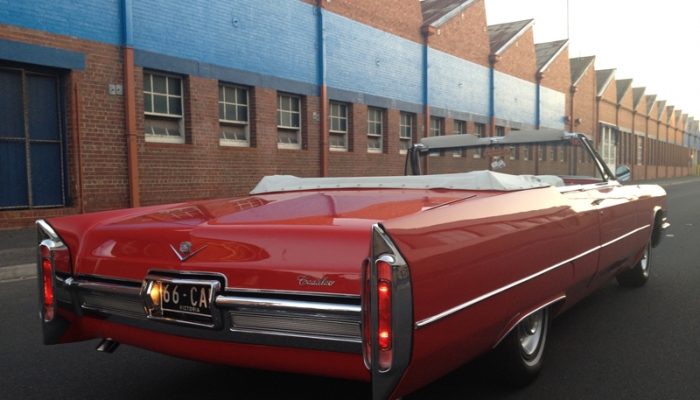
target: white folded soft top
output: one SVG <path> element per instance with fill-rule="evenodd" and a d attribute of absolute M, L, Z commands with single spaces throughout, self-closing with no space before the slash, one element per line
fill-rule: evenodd
<path fill-rule="evenodd" d="M 276 192 L 333 189 L 368 188 L 379 189 L 385 188 L 396 189 L 436 189 L 513 191 L 553 186 L 564 186 L 562 178 L 552 175 L 511 175 L 485 170 L 465 173 L 409 176 L 341 177 L 317 178 L 301 178 L 289 175 L 277 175 L 264 177 L 250 193 L 251 195 Z"/>

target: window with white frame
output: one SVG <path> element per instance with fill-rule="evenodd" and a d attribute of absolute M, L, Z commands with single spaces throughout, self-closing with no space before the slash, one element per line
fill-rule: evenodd
<path fill-rule="evenodd" d="M 277 107 L 278 143 L 278 148 L 291 149 L 301 149 L 301 100 L 299 97 L 285 94 L 278 94 L 277 98 L 278 102 Z"/>
<path fill-rule="evenodd" d="M 524 148 L 524 160 L 531 160 L 532 158 L 532 146 L 530 145 L 525 145 Z"/>
<path fill-rule="evenodd" d="M 381 153 L 382 151 L 383 118 L 383 114 L 382 110 L 374 108 L 368 108 L 368 152 L 377 153 Z"/>
<path fill-rule="evenodd" d="M 539 145 L 538 148 L 538 160 L 541 161 L 546 161 L 546 146 L 542 145 Z"/>
<path fill-rule="evenodd" d="M 453 134 L 455 135 L 459 135 L 466 134 L 466 121 L 454 120 Z M 462 155 L 462 151 L 461 149 L 457 149 L 453 151 L 453 156 L 456 157 L 461 157 Z"/>
<path fill-rule="evenodd" d="M 223 84 L 219 84 L 218 92 L 220 133 L 220 145 L 226 146 L 250 147 L 249 118 L 249 103 L 248 90 L 245 88 Z"/>
<path fill-rule="evenodd" d="M 475 128 L 474 135 L 479 138 L 484 137 L 485 133 L 485 124 L 477 123 L 476 122 L 474 126 Z M 484 148 L 479 147 L 474 150 L 474 158 L 478 158 L 482 157 L 483 149 Z"/>
<path fill-rule="evenodd" d="M 551 145 L 553 146 L 549 146 L 549 160 L 553 161 L 557 161 L 557 146 Z"/>
<path fill-rule="evenodd" d="M 178 77 L 153 72 L 144 72 L 144 109 L 145 119 L 144 123 L 146 141 L 181 143 L 185 143 L 183 110 L 182 79 Z"/>
<path fill-rule="evenodd" d="M 329 108 L 330 127 L 329 134 L 330 150 L 337 151 L 348 151 L 348 106 L 345 104 L 335 102 L 331 102 Z"/>
<path fill-rule="evenodd" d="M 601 126 L 600 150 L 600 154 L 603 159 L 612 171 L 616 168 L 616 158 L 615 131 L 611 127 L 605 126 Z"/>
<path fill-rule="evenodd" d="M 400 154 L 406 154 L 411 145 L 412 141 L 413 123 L 413 115 L 408 113 L 400 112 Z"/>
<path fill-rule="evenodd" d="M 442 123 L 441 119 L 435 117 L 431 117 L 430 120 L 430 126 L 429 135 L 430 137 L 434 137 L 441 136 L 441 133 Z M 428 154 L 431 156 L 437 156 L 441 155 L 439 150 L 437 151 L 432 151 Z"/>
<path fill-rule="evenodd" d="M 644 161 L 644 137 L 640 136 L 636 136 L 637 144 L 637 164 L 639 165 L 643 165 Z"/>

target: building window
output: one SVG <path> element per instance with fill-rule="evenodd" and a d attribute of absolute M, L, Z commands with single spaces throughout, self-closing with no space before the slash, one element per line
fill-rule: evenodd
<path fill-rule="evenodd" d="M 383 124 L 382 120 L 383 118 L 383 114 L 382 110 L 374 108 L 368 108 L 368 152 L 378 153 L 382 152 L 382 142 Z"/>
<path fill-rule="evenodd" d="M 561 146 L 561 148 L 559 152 L 559 158 L 560 162 L 566 162 L 567 160 L 568 150 L 569 152 L 570 147 L 565 146 Z"/>
<path fill-rule="evenodd" d="M 329 115 L 330 121 L 330 130 L 329 134 L 330 150 L 337 151 L 348 151 L 348 107 L 346 104 L 331 102 Z"/>
<path fill-rule="evenodd" d="M 549 146 L 549 160 L 554 161 L 558 160 L 557 159 L 557 146 L 551 145 L 553 146 Z"/>
<path fill-rule="evenodd" d="M 509 149 L 510 154 L 510 158 L 511 160 L 515 160 L 519 159 L 519 146 L 510 146 Z"/>
<path fill-rule="evenodd" d="M 644 161 L 644 138 L 640 136 L 636 137 L 637 143 L 637 164 L 639 165 L 643 165 Z"/>
<path fill-rule="evenodd" d="M 524 148 L 524 160 L 531 160 L 532 158 L 532 146 L 530 145 L 525 145 Z"/>
<path fill-rule="evenodd" d="M 505 136 L 505 128 L 502 126 L 496 126 L 496 136 L 503 137 L 501 136 Z"/>
<path fill-rule="evenodd" d="M 151 141 L 175 143 L 185 143 L 184 128 L 182 86 L 182 79 L 178 77 L 146 72 L 144 76 L 144 91 L 145 135 L 147 141 Z"/>
<path fill-rule="evenodd" d="M 485 131 L 485 125 L 480 123 L 475 123 L 475 130 L 474 135 L 479 138 L 484 137 Z M 481 158 L 483 153 L 483 148 L 479 147 L 474 150 L 474 158 Z"/>
<path fill-rule="evenodd" d="M 608 166 L 613 170 L 616 168 L 616 156 L 615 158 L 616 147 L 614 142 L 615 138 L 615 133 L 611 128 L 607 126 L 603 126 L 601 129 L 600 154 L 603 159 Z"/>
<path fill-rule="evenodd" d="M 301 102 L 299 97 L 283 94 L 278 94 L 277 116 L 278 134 L 278 148 L 291 149 L 301 149 Z"/>
<path fill-rule="evenodd" d="M 466 134 L 466 122 L 457 120 L 454 120 L 454 124 L 453 133 L 455 135 L 459 135 Z M 453 156 L 456 157 L 461 157 L 462 155 L 462 149 L 457 149 L 453 151 Z"/>
<path fill-rule="evenodd" d="M 442 129 L 441 119 L 436 118 L 431 116 L 430 121 L 430 126 L 429 135 L 430 137 L 434 137 L 441 136 L 441 127 Z M 428 154 L 431 156 L 437 156 L 441 155 L 439 150 L 435 151 L 432 151 Z"/>
<path fill-rule="evenodd" d="M 248 90 L 244 88 L 226 85 L 219 85 L 218 91 L 219 109 L 220 137 L 220 145 L 226 146 L 250 147 L 249 128 L 249 109 Z"/>
<path fill-rule="evenodd" d="M 413 122 L 413 115 L 406 113 L 401 112 L 400 115 L 400 154 L 406 154 L 412 142 Z"/>
<path fill-rule="evenodd" d="M 546 146 L 542 145 L 538 145 L 538 160 L 541 161 L 546 161 Z"/>

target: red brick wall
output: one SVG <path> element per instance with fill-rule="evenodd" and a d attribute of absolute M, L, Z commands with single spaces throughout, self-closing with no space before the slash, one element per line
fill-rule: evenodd
<path fill-rule="evenodd" d="M 500 61 L 495 64 L 495 69 L 500 72 L 514 76 L 529 82 L 536 83 L 536 78 L 537 66 L 534 42 L 533 30 L 531 26 L 517 41 L 512 44 L 502 53 Z"/>
<path fill-rule="evenodd" d="M 569 56 L 569 49 L 568 45 L 552 62 L 547 69 L 543 72 L 544 76 L 540 83 L 543 86 L 566 94 L 566 104 L 569 104 L 569 95 L 571 84 L 571 74 Z"/>
<path fill-rule="evenodd" d="M 624 96 L 622 100 L 618 109 L 618 126 L 626 128 L 632 130 L 633 126 L 633 117 L 632 113 L 633 103 L 633 95 L 631 87 Z"/>
<path fill-rule="evenodd" d="M 643 98 L 637 108 L 634 114 L 634 130 L 640 132 L 647 132 L 646 121 L 646 102 L 644 98 Z"/>
<path fill-rule="evenodd" d="M 238 196 L 247 194 L 264 175 L 283 174 L 302 176 L 320 176 L 320 142 L 319 123 L 313 119 L 313 112 L 320 113 L 318 97 L 303 97 L 301 101 L 302 117 L 302 150 L 277 149 L 277 91 L 258 87 L 249 89 L 250 105 L 249 113 L 251 134 L 251 148 L 219 146 L 218 80 L 190 76 L 184 77 L 186 144 L 173 144 L 146 142 L 143 133 L 143 68 L 135 68 L 137 129 L 139 133 L 139 167 L 141 200 L 142 206 L 199 199 Z"/>
<path fill-rule="evenodd" d="M 658 114 L 658 103 L 654 101 L 650 112 L 647 119 L 648 120 L 647 127 L 649 136 L 654 138 L 658 138 L 658 121 L 656 117 Z"/>
<path fill-rule="evenodd" d="M 601 122 L 606 122 L 614 125 L 616 123 L 617 111 L 617 98 L 616 81 L 614 77 L 605 89 L 601 97 L 599 104 L 599 113 L 598 117 Z"/>
<path fill-rule="evenodd" d="M 485 4 L 483 0 L 478 0 L 468 7 L 459 15 L 455 16 L 443 25 L 439 27 L 439 35 L 437 32 L 429 38 L 430 47 L 462 59 L 487 67 L 489 67 L 488 57 L 490 53 L 490 47 L 488 30 L 485 29 L 487 25 Z"/>
<path fill-rule="evenodd" d="M 552 62 L 544 73 L 544 77 L 540 81 L 540 85 L 560 92 L 565 94 L 565 108 L 564 115 L 571 116 L 570 108 L 571 96 L 570 90 L 571 84 L 571 76 L 568 45 Z M 568 123 L 565 129 L 569 129 Z"/>
<path fill-rule="evenodd" d="M 594 65 L 593 63 L 584 74 L 584 75 L 579 81 L 576 92 L 573 96 L 573 120 L 580 119 L 580 124 L 576 125 L 574 122 L 574 131 L 590 135 L 597 138 L 599 134 L 597 129 L 598 122 L 596 114 L 596 77 Z M 570 115 L 571 105 L 567 103 L 566 115 Z M 571 97 L 569 97 L 569 102 L 571 101 Z"/>
<path fill-rule="evenodd" d="M 350 151 L 346 152 L 336 151 L 330 151 L 328 176 L 369 176 L 392 175 L 403 175 L 405 155 L 400 154 L 400 141 L 399 134 L 400 110 L 382 109 L 383 132 L 382 153 L 368 153 L 368 106 L 361 104 L 354 104 L 349 107 L 348 130 Z M 414 130 L 412 136 L 414 142 L 420 139 L 417 127 L 422 119 L 422 115 L 416 115 L 414 119 Z"/>
<path fill-rule="evenodd" d="M 84 211 L 94 211 L 128 207 L 128 172 L 126 168 L 126 141 L 124 127 L 124 96 L 108 96 L 108 84 L 123 84 L 123 67 L 121 63 L 121 49 L 115 46 L 0 24 L 0 39 L 9 40 L 85 53 L 86 70 L 82 71 L 73 71 L 63 76 L 66 107 L 65 114 L 67 125 L 66 139 L 68 162 L 67 174 L 71 207 L 62 209 L 0 211 L 0 228 L 32 225 L 37 218 L 72 214 L 81 211 L 81 196 L 77 173 L 78 165 L 77 132 L 82 136 L 81 154 L 83 162 Z M 80 118 L 77 130 L 73 105 L 76 85 L 78 90 L 77 105 Z"/>

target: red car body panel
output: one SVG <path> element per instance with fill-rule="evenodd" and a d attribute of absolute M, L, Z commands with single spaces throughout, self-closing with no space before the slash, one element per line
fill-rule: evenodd
<path fill-rule="evenodd" d="M 82 274 L 141 280 L 150 269 L 220 273 L 227 277 L 228 287 L 246 289 L 325 291 L 331 293 L 360 295 L 360 267 L 369 254 L 369 237 L 371 225 L 385 219 L 419 212 L 475 194 L 455 191 L 356 191 L 340 190 L 336 191 L 283 193 L 236 199 L 218 200 L 158 208 L 144 212 L 139 209 L 122 212 L 106 222 L 100 213 L 79 217 L 82 223 L 76 223 L 76 217 L 53 218 L 50 223 L 64 237 L 75 259 L 73 273 Z M 207 246 L 206 250 L 185 261 L 180 262 L 171 246 L 177 247 L 182 241 L 190 241 L 194 250 Z M 303 276 L 334 281 L 334 286 L 300 286 L 298 278 Z"/>

